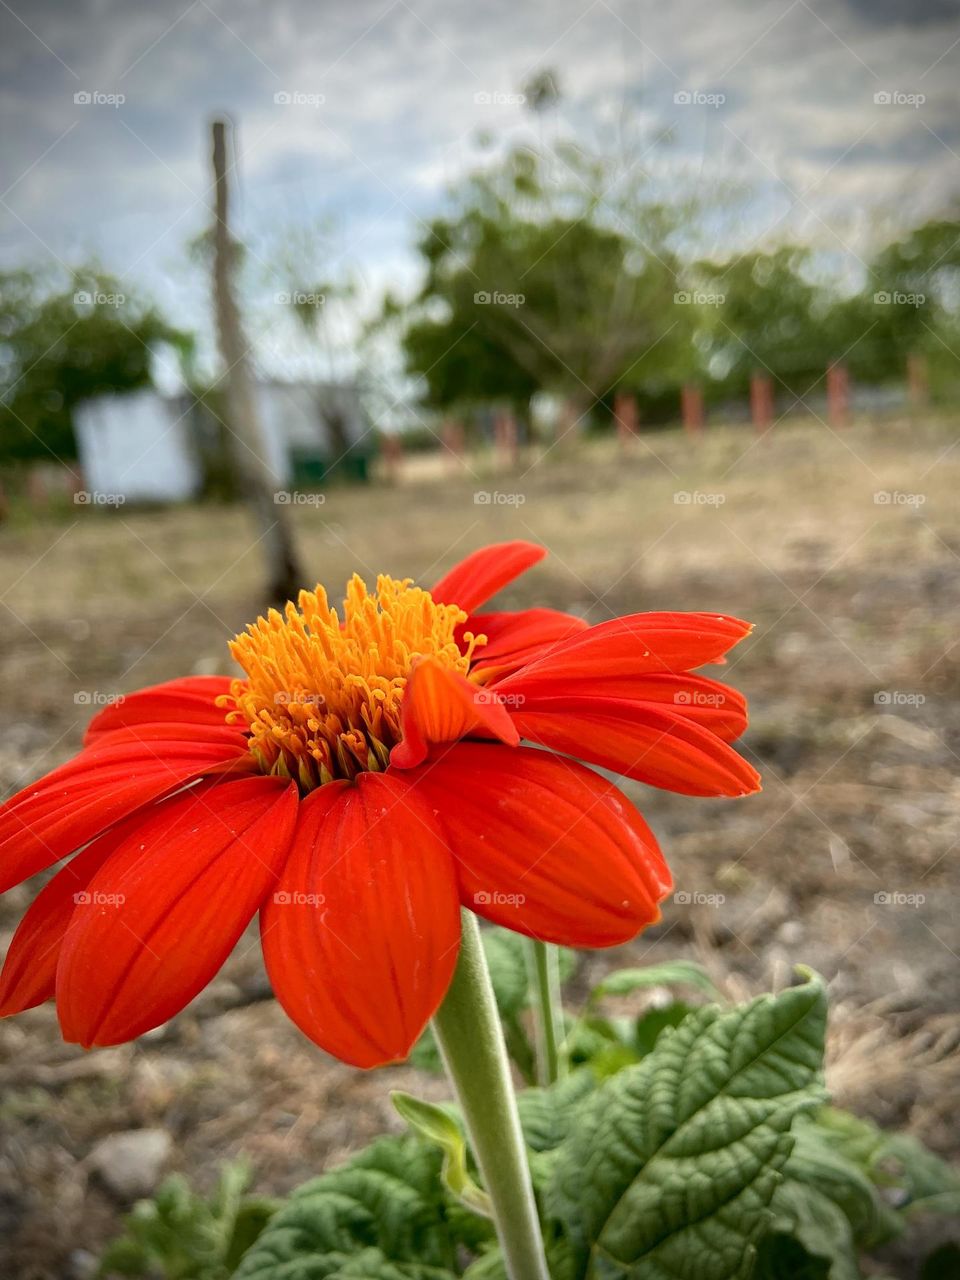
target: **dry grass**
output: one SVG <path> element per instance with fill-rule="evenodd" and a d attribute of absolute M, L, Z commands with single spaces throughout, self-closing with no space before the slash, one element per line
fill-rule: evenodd
<path fill-rule="evenodd" d="M 428 582 L 462 554 L 485 541 L 518 536 L 545 542 L 552 558 L 504 595 L 509 606 L 545 603 L 581 612 L 594 621 L 641 608 L 717 609 L 748 616 L 759 625 L 723 673 L 751 696 L 754 723 L 744 745 L 766 777 L 763 795 L 738 802 L 698 801 L 632 789 L 666 847 L 680 890 L 725 896 L 721 906 L 667 904 L 664 923 L 619 956 L 590 958 L 591 973 L 620 960 L 700 954 L 733 996 L 787 982 L 793 961 L 806 961 L 830 978 L 834 1005 L 829 1077 L 840 1101 L 886 1122 L 907 1125 L 942 1152 L 957 1154 L 959 1104 L 955 1014 L 960 950 L 954 852 L 960 831 L 957 607 L 960 603 L 959 422 L 904 420 L 856 426 L 838 436 L 819 426 L 785 426 L 758 442 L 745 429 L 713 430 L 697 445 L 676 434 L 653 435 L 627 460 L 598 444 L 508 476 L 481 459 L 470 472 L 393 488 L 330 491 L 319 508 L 293 507 L 306 561 L 317 578 L 334 587 L 351 572 L 408 574 Z M 361 1077 L 332 1063 L 296 1034 L 265 995 L 253 938 L 196 1006 L 172 1025 L 134 1046 L 89 1058 L 59 1044 L 48 1008 L 0 1026 L 3 1156 L 0 1160 L 0 1240 L 10 1227 L 6 1275 L 69 1276 L 73 1250 L 96 1247 L 116 1222 L 117 1208 L 84 1174 L 84 1156 L 98 1136 L 128 1126 L 165 1124 L 176 1138 L 176 1164 L 208 1180 L 219 1161 L 245 1150 L 256 1162 L 261 1188 L 282 1190 L 391 1122 L 384 1099 L 406 1073 Z M 245 514 L 227 509 L 103 513 L 82 509 L 64 519 L 0 529 L 5 642 L 0 667 L 7 721 L 0 747 L 0 782 L 13 789 L 73 752 L 91 708 L 73 701 L 81 689 L 102 697 L 185 672 L 226 671 L 224 640 L 259 608 L 260 561 Z M 0 932 L 11 930 L 31 891 L 25 887 L 0 906 Z M 521 496 L 523 502 L 476 504 L 477 490 Z M 875 902 L 877 893 L 923 896 L 917 905 Z M 922 501 L 875 501 L 880 493 L 922 496 Z M 676 502 L 680 493 L 721 496 L 722 500 Z"/>

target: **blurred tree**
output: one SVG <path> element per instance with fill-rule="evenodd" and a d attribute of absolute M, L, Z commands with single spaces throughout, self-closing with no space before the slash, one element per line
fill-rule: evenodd
<path fill-rule="evenodd" d="M 73 427 L 73 409 L 83 399 L 110 391 L 127 392 L 150 384 L 152 344 L 162 341 L 175 345 L 186 362 L 193 348 L 190 336 L 169 326 L 154 308 L 124 291 L 130 288 L 96 267 L 83 267 L 70 273 L 23 269 L 0 273 L 0 461 L 76 457 Z"/>

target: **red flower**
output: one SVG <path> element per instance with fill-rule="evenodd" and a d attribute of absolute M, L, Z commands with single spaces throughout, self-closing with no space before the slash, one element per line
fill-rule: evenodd
<path fill-rule="evenodd" d="M 570 755 L 660 787 L 695 795 L 743 795 L 758 788 L 757 773 L 728 745 L 747 725 L 743 697 L 690 669 L 719 660 L 750 628 L 719 614 L 642 613 L 595 626 L 551 609 L 479 614 L 473 611 L 545 553 L 529 543 L 488 546 L 468 557 L 429 592 L 383 576 L 374 595 L 354 576 L 340 619 L 320 588 L 253 625 L 230 645 L 247 678 L 189 677 L 136 692 L 94 716 L 78 756 L 10 799 L 0 810 L 0 892 L 80 850 L 41 890 L 16 931 L 0 979 L 0 1014 L 12 1014 L 55 996 L 63 1037 L 87 1046 L 122 1043 L 172 1018 L 212 979 L 258 910 L 266 966 L 280 1003 L 308 1037 L 347 1062 L 367 1067 L 404 1057 L 445 994 L 457 958 L 460 905 L 518 932 L 579 948 L 618 945 L 655 920 L 671 881 L 653 834 L 619 790 Z"/>

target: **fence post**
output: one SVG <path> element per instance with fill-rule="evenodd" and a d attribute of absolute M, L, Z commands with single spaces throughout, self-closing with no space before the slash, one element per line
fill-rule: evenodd
<path fill-rule="evenodd" d="M 827 369 L 827 389 L 828 419 L 832 426 L 841 427 L 849 425 L 850 419 L 850 385 L 848 372 L 845 366 L 838 362 L 831 362 Z"/>
<path fill-rule="evenodd" d="M 494 425 L 494 434 L 495 448 L 499 465 L 506 469 L 514 468 L 518 461 L 518 431 L 516 419 L 510 411 L 502 411 L 495 414 Z"/>
<path fill-rule="evenodd" d="M 772 425 L 774 416 L 774 401 L 772 379 L 758 371 L 754 371 L 751 377 L 750 390 L 750 401 L 752 421 L 756 431 L 762 434 Z"/>
<path fill-rule="evenodd" d="M 925 408 L 929 403 L 929 379 L 927 359 L 925 355 L 914 353 L 907 357 L 907 371 L 910 403 L 916 408 Z"/>
<path fill-rule="evenodd" d="M 456 472 L 463 468 L 464 464 L 465 440 L 462 423 L 454 419 L 444 419 L 441 430 L 441 436 L 451 469 Z"/>
<path fill-rule="evenodd" d="M 392 484 L 396 484 L 400 482 L 403 457 L 403 446 L 401 438 L 397 435 L 392 433 L 383 433 L 381 437 L 381 444 L 387 480 Z"/>
<path fill-rule="evenodd" d="M 633 442 L 638 433 L 638 427 L 639 417 L 636 396 L 626 392 L 618 392 L 615 397 L 614 408 L 618 439 L 621 451 L 625 454 L 629 452 Z"/>
<path fill-rule="evenodd" d="M 702 391 L 698 384 L 688 383 L 683 386 L 681 396 L 681 403 L 683 423 L 686 430 L 692 435 L 700 435 L 703 429 L 704 419 Z"/>

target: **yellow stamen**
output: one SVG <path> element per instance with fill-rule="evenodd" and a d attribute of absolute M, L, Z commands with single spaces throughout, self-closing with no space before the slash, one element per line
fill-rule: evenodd
<path fill-rule="evenodd" d="M 460 648 L 454 633 L 468 616 L 456 606 L 436 603 L 428 592 L 413 586 L 412 581 L 380 576 L 373 595 L 356 574 L 347 586 L 342 623 L 320 586 L 313 592 L 300 592 L 298 606 L 288 602 L 283 615 L 274 609 L 230 642 L 231 653 L 248 677 L 235 680 L 224 702 L 230 723 L 247 722 L 250 750 L 264 772 L 292 778 L 305 791 L 336 778 L 351 778 L 363 770 L 383 770 L 401 734 L 401 701 L 411 669 L 417 658 L 430 656 L 466 676 L 474 649 L 486 639 L 466 633 Z"/>

